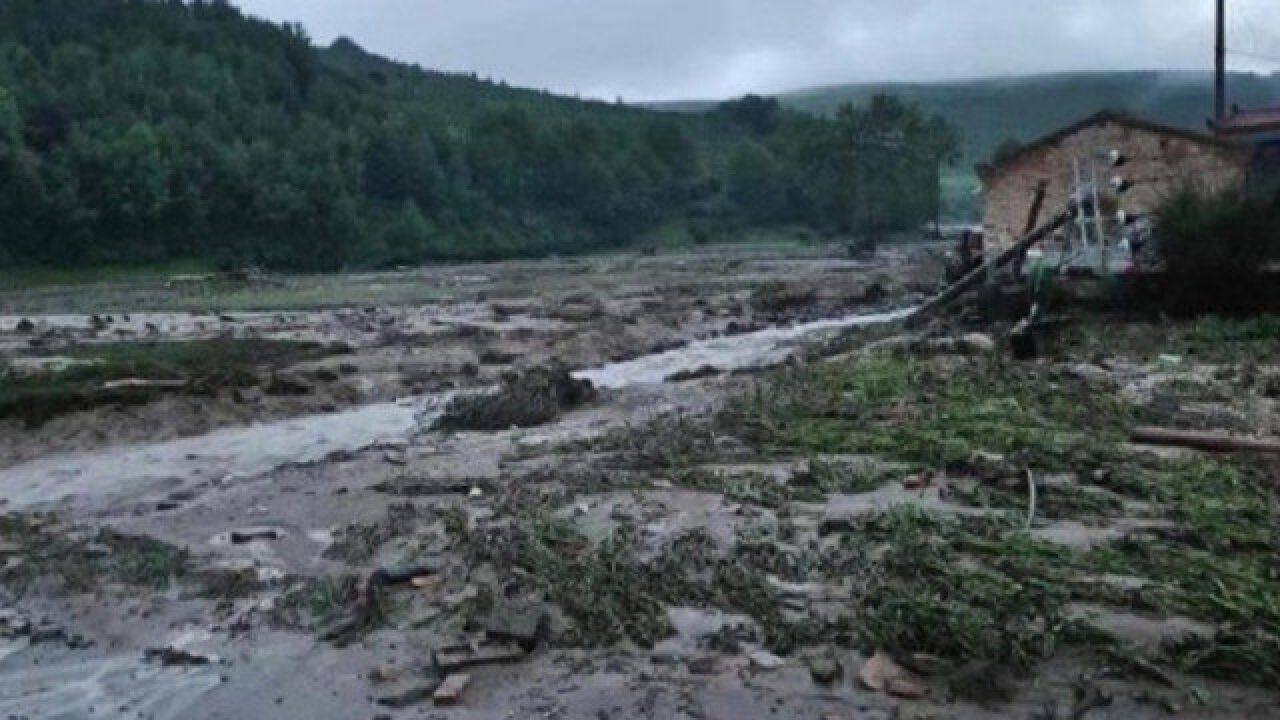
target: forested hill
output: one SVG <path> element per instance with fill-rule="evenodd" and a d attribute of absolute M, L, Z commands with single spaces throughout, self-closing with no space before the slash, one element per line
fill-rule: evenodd
<path fill-rule="evenodd" d="M 937 212 L 937 164 L 954 154 L 948 130 L 909 106 L 883 99 L 864 110 L 817 120 L 751 99 L 687 116 L 574 99 L 398 64 L 370 55 L 348 40 L 318 49 L 299 27 L 250 19 L 222 0 L 0 0 L 0 266 L 142 263 L 192 258 L 228 264 L 309 270 L 580 252 L 641 241 L 656 230 L 674 227 L 695 240 L 736 233 L 748 225 L 802 224 L 825 230 L 875 232 L 919 222 Z M 917 153 L 841 152 L 855 136 L 869 149 L 906 137 Z"/>
<path fill-rule="evenodd" d="M 1202 131 L 1213 107 L 1213 79 L 1209 73 L 1153 71 L 1046 75 L 921 84 L 859 84 L 816 88 L 779 95 L 784 105 L 798 110 L 825 114 L 848 102 L 861 103 L 878 93 L 889 93 L 921 106 L 925 111 L 939 114 L 960 129 L 966 165 L 988 158 L 1005 140 L 1029 141 L 1102 109 L 1127 110 L 1158 121 Z M 1264 76 L 1234 73 L 1230 79 L 1231 100 L 1244 106 L 1280 106 L 1280 75 Z M 694 102 L 665 105 L 661 108 L 700 112 L 712 104 Z"/>

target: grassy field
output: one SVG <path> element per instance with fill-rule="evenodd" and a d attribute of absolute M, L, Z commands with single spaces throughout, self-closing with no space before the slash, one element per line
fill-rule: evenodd
<path fill-rule="evenodd" d="M 321 345 L 256 339 L 217 340 L 123 344 L 75 348 L 65 354 L 77 363 L 58 370 L 26 374 L 0 372 L 0 419 L 19 418 L 29 426 L 38 426 L 59 415 L 112 403 L 146 402 L 160 392 L 207 394 L 226 388 L 247 387 L 261 384 L 265 370 L 321 357 L 333 352 Z M 107 388 L 106 383 L 129 379 L 179 382 L 182 386 L 172 390 L 141 387 Z"/>

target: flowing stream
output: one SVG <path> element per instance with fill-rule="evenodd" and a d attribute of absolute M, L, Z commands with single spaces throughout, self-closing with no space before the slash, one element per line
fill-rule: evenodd
<path fill-rule="evenodd" d="M 439 415 L 450 396 L 446 394 L 398 402 L 373 404 L 341 412 L 302 417 L 284 421 L 223 429 L 204 435 L 151 444 L 112 447 L 88 452 L 50 456 L 0 471 L 0 496 L 7 498 L 9 508 L 30 508 L 56 504 L 68 498 L 95 499 L 99 508 L 103 502 L 134 502 L 152 495 L 169 493 L 195 482 L 259 476 L 282 466 L 318 461 L 335 452 L 353 452 L 376 445 L 405 442 L 415 430 Z M 895 322 L 910 315 L 911 309 L 883 313 L 855 315 L 694 342 L 682 348 L 583 371 L 577 374 L 603 388 L 618 389 L 636 385 L 661 383 L 674 374 L 710 366 L 722 371 L 767 366 L 785 360 L 801 344 L 837 330 Z"/>

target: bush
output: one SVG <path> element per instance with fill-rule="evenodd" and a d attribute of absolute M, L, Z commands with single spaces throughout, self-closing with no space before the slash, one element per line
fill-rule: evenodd
<path fill-rule="evenodd" d="M 1245 313 L 1258 311 L 1274 301 L 1269 295 L 1267 266 L 1280 258 L 1280 215 L 1274 206 L 1264 206 L 1244 201 L 1234 194 L 1207 195 L 1186 188 L 1171 197 L 1159 211 L 1157 234 L 1159 240 L 1158 255 L 1166 271 L 1160 299 L 1164 309 L 1177 313 L 1197 313 L 1204 312 Z"/>

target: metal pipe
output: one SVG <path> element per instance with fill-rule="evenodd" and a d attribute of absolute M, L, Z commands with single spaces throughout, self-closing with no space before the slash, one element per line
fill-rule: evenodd
<path fill-rule="evenodd" d="M 1216 38 L 1215 61 L 1215 119 L 1218 124 L 1223 123 L 1226 118 L 1226 35 L 1225 0 L 1216 0 Z"/>

